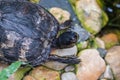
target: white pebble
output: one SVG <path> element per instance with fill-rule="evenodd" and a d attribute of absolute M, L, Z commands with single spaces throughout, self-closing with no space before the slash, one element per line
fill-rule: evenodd
<path fill-rule="evenodd" d="M 73 72 L 66 72 L 68 73 L 63 73 L 61 77 L 61 80 L 78 80 L 76 76 Z"/>

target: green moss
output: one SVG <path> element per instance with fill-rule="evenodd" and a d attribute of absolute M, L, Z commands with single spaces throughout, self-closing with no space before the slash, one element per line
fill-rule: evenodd
<path fill-rule="evenodd" d="M 114 42 L 111 43 L 106 43 L 105 45 L 106 49 L 108 49 L 117 44 Z"/>
<path fill-rule="evenodd" d="M 102 12 L 101 16 L 102 15 L 101 17 L 102 21 L 102 26 L 105 26 L 108 22 L 109 18 L 108 20 L 108 16 L 103 9 L 105 4 L 103 0 L 96 0 L 96 1 L 100 7 Z"/>
<path fill-rule="evenodd" d="M 104 7 L 104 0 L 96 0 L 96 1 L 102 10 Z"/>
<path fill-rule="evenodd" d="M 73 9 L 74 11 L 75 9 L 75 4 L 77 0 L 68 0 L 71 5 Z"/>
<path fill-rule="evenodd" d="M 102 17 L 101 15 L 102 23 L 102 27 L 103 27 L 107 24 L 109 19 L 107 15 L 103 10 L 102 12 Z"/>
<path fill-rule="evenodd" d="M 91 26 L 89 26 L 89 25 L 84 23 L 83 25 L 84 29 L 85 29 L 89 32 L 94 35 L 100 31 L 96 31 L 91 28 Z"/>
<path fill-rule="evenodd" d="M 88 40 L 88 44 L 89 43 L 87 48 L 98 48 L 99 47 L 95 39 L 96 38 L 91 38 Z"/>
<path fill-rule="evenodd" d="M 24 66 L 26 67 L 22 67 L 17 70 L 14 74 L 15 78 L 15 80 L 20 80 L 24 77 L 25 73 L 29 71 L 31 68 L 30 66 Z"/>

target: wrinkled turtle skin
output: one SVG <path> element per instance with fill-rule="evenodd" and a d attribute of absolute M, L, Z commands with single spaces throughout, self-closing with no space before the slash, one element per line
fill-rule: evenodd
<path fill-rule="evenodd" d="M 6 62 L 10 63 L 16 61 L 23 61 L 28 63 L 34 66 L 39 65 L 46 61 L 50 58 L 54 60 L 57 60 L 57 56 L 50 56 L 52 41 L 55 39 L 59 29 L 59 25 L 57 20 L 46 10 L 39 5 L 28 2 L 12 1 L 6 1 L 2 0 L 4 1 L 0 1 L 0 60 Z M 66 60 L 63 58 L 59 58 L 59 60 Z M 71 59 L 73 58 L 69 59 L 67 60 L 73 60 Z M 64 61 L 62 62 L 66 62 L 66 63 L 68 62 Z M 77 64 L 79 61 L 78 59 Z M 74 58 L 72 59 L 74 60 Z M 74 61 L 72 62 L 74 63 Z"/>

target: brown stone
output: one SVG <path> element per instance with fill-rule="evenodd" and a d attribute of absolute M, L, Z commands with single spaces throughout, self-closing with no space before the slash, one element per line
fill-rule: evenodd
<path fill-rule="evenodd" d="M 39 67 L 38 67 L 32 70 L 29 75 L 33 77 L 33 79 L 38 80 L 60 80 L 60 76 L 59 72 L 52 70 L 41 66 Z"/>
<path fill-rule="evenodd" d="M 115 46 L 109 49 L 107 54 L 105 58 L 105 59 L 107 63 L 108 64 L 109 64 L 113 72 L 114 76 L 116 79 L 116 80 L 120 80 L 120 46 Z"/>
<path fill-rule="evenodd" d="M 100 76 L 105 70 L 106 66 L 104 60 L 100 57 L 99 52 L 95 49 L 87 49 L 82 51 L 78 54 L 80 54 L 79 57 L 81 60 L 81 64 L 80 62 L 77 66 L 77 76 L 79 80 L 97 80 Z"/>

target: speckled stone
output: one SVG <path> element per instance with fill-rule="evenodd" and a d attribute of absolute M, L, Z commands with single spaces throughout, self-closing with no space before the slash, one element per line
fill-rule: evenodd
<path fill-rule="evenodd" d="M 29 75 L 26 75 L 28 76 L 23 79 L 25 80 L 60 80 L 60 73 L 56 71 L 49 69 L 41 66 L 39 67 L 38 67 L 32 70 Z"/>

